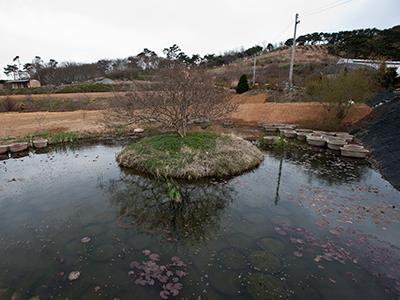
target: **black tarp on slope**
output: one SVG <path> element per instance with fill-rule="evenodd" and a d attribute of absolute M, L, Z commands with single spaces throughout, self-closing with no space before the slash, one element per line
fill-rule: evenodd
<path fill-rule="evenodd" d="M 374 108 L 374 111 L 368 116 L 362 120 L 354 127 L 352 131 L 372 152 L 372 156 L 378 163 L 382 173 L 397 189 L 400 189 L 400 93 L 393 93 L 390 98 L 389 101 Z M 378 103 L 370 103 L 374 105 Z"/>

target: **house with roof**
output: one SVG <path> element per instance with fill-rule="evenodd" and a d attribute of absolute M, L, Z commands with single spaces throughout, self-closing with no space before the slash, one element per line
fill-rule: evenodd
<path fill-rule="evenodd" d="M 19 80 L 0 80 L 0 90 L 3 89 L 14 89 L 29 88 L 33 88 L 40 87 L 41 85 L 40 81 L 35 79 L 21 79 Z"/>

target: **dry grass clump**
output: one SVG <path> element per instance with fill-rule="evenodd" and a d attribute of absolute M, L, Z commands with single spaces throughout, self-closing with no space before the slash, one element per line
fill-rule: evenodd
<path fill-rule="evenodd" d="M 257 166 L 263 161 L 263 153 L 255 146 L 249 142 L 235 136 L 229 135 L 221 135 L 214 133 L 203 133 L 198 132 L 187 134 L 184 138 L 176 134 L 167 134 L 147 137 L 136 143 L 131 145 L 122 151 L 117 156 L 117 161 L 121 166 L 129 168 L 156 176 L 189 179 L 194 179 L 206 177 L 224 177 L 240 174 Z"/>

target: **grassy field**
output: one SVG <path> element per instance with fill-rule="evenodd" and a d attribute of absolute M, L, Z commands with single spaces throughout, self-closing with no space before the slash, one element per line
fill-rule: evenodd
<path fill-rule="evenodd" d="M 75 84 L 58 86 L 56 87 L 46 86 L 34 88 L 8 89 L 0 90 L 0 95 L 25 95 L 48 94 L 78 93 L 102 92 L 125 91 L 129 89 L 129 85 L 121 84 L 117 84 L 109 85 L 111 84 L 91 83 L 82 83 L 80 84 Z"/>

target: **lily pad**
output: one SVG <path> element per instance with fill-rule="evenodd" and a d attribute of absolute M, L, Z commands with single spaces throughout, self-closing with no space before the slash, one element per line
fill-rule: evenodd
<path fill-rule="evenodd" d="M 274 215 L 276 216 L 272 216 L 270 219 L 272 222 L 273 223 L 276 225 L 282 226 L 283 225 L 291 226 L 292 223 L 291 222 L 289 218 L 284 216 Z"/>
<path fill-rule="evenodd" d="M 235 272 L 217 270 L 211 274 L 209 278 L 211 284 L 215 289 L 224 294 L 233 296 L 238 294 L 241 288 L 241 283 L 242 281 L 239 274 Z"/>
<path fill-rule="evenodd" d="M 250 248 L 253 246 L 253 239 L 251 238 L 247 235 L 243 233 L 237 232 L 228 236 L 227 239 L 228 243 L 233 247 L 239 248 L 243 250 L 243 249 Z"/>
<path fill-rule="evenodd" d="M 254 299 L 259 300 L 257 299 L 267 300 L 284 299 L 288 299 L 289 297 L 287 292 L 283 285 L 283 283 L 278 279 L 270 275 L 257 272 L 250 275 L 246 278 L 247 291 Z"/>
<path fill-rule="evenodd" d="M 264 250 L 266 250 L 276 255 L 278 255 L 282 253 L 285 249 L 285 247 L 284 243 L 274 238 L 266 237 L 257 241 L 257 245 Z"/>
<path fill-rule="evenodd" d="M 266 251 L 255 251 L 250 254 L 249 259 L 251 263 L 254 268 L 260 271 L 275 272 L 279 272 L 283 267 L 281 262 L 279 258 L 272 254 Z"/>
<path fill-rule="evenodd" d="M 246 215 L 246 220 L 252 223 L 262 224 L 263 223 L 267 222 L 268 218 L 264 215 L 259 213 L 251 213 Z"/>
<path fill-rule="evenodd" d="M 243 269 L 247 267 L 247 262 L 245 257 L 238 249 L 234 248 L 225 248 L 218 253 L 218 257 L 222 264 L 226 267 L 236 270 Z"/>

